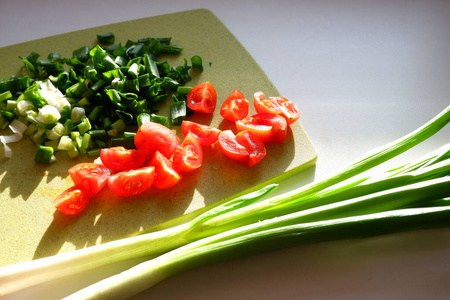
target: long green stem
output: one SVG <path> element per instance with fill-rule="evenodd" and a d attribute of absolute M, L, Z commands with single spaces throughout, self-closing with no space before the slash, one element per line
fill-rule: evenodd
<path fill-rule="evenodd" d="M 154 259 L 140 264 L 121 273 L 92 285 L 64 299 L 66 300 L 101 299 L 125 299 L 139 293 L 172 276 L 185 271 L 209 264 L 220 262 L 304 244 L 344 239 L 349 239 L 369 237 L 377 235 L 420 229 L 445 227 L 450 225 L 450 206 L 443 207 L 405 209 L 316 222 L 298 224 L 257 231 L 246 234 L 247 227 L 240 228 L 212 236 L 187 245 L 167 253 Z"/>

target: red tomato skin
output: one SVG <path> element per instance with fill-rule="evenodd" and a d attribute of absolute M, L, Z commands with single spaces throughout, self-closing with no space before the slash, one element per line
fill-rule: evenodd
<path fill-rule="evenodd" d="M 124 171 L 141 167 L 145 163 L 146 159 L 146 154 L 145 150 L 127 149 L 121 146 L 117 146 L 119 147 L 102 148 L 100 152 L 100 158 L 104 166 L 112 170 L 117 171 Z"/>
<path fill-rule="evenodd" d="M 179 145 L 179 140 L 175 133 L 171 130 L 165 126 L 158 123 L 152 122 L 144 122 L 138 130 L 136 134 L 134 139 L 135 145 L 138 150 L 142 150 L 146 151 L 146 156 L 149 160 L 154 154 L 157 150 L 161 153 L 166 157 L 170 158 L 175 150 Z"/>
<path fill-rule="evenodd" d="M 250 155 L 245 163 L 246 166 L 251 167 L 255 165 L 261 161 L 266 155 L 266 149 L 264 144 L 255 134 L 250 131 L 241 131 L 236 136 L 236 140 L 241 146 L 242 144 Z"/>
<path fill-rule="evenodd" d="M 220 111 L 220 115 L 225 119 L 231 121 L 235 121 L 244 119 L 248 115 L 249 109 L 249 102 L 245 98 L 243 94 L 237 89 L 232 92 L 224 102 L 221 107 Z"/>
<path fill-rule="evenodd" d="M 251 131 L 259 137 L 263 143 L 280 143 L 284 141 L 286 137 L 287 133 L 287 123 L 285 119 L 281 116 L 276 114 L 268 113 L 260 113 L 250 116 L 249 116 L 242 120 L 236 121 L 236 127 L 239 132 L 242 131 L 247 130 Z"/>
<path fill-rule="evenodd" d="M 91 194 L 84 184 L 78 184 L 80 185 L 75 185 L 61 193 L 53 202 L 53 206 L 61 212 L 66 215 L 74 215 L 80 213 L 87 205 L 91 197 Z"/>
<path fill-rule="evenodd" d="M 209 82 L 204 82 L 197 85 L 190 90 L 187 96 L 187 106 L 194 111 L 202 113 L 213 113 L 216 107 L 217 101 L 217 94 L 215 89 L 213 85 Z"/>
<path fill-rule="evenodd" d="M 283 97 L 269 97 L 269 101 L 270 101 L 279 107 L 281 111 L 281 116 L 282 116 L 286 119 L 287 123 L 288 126 L 295 122 L 296 121 L 301 117 L 301 111 L 294 103 L 287 99 Z"/>
<path fill-rule="evenodd" d="M 119 172 L 114 174 L 109 177 L 107 182 L 110 189 L 113 193 L 119 196 L 124 197 L 129 197 L 137 195 L 142 193 L 146 191 L 153 184 L 154 178 L 154 167 L 150 166 Z"/>
<path fill-rule="evenodd" d="M 158 189 L 167 189 L 172 187 L 176 185 L 182 178 L 181 174 L 176 170 L 174 168 L 172 162 L 158 151 L 156 151 L 151 160 L 149 164 L 155 168 L 155 175 L 153 185 L 155 187 Z"/>
<path fill-rule="evenodd" d="M 172 158 L 173 167 L 180 172 L 187 172 L 192 171 L 199 168 L 202 164 L 203 160 L 203 149 L 199 142 L 193 133 L 190 131 L 181 144 L 175 151 Z"/>
<path fill-rule="evenodd" d="M 102 190 L 105 186 L 107 184 L 106 180 L 110 175 L 110 170 L 106 167 L 100 164 L 92 163 L 79 163 L 68 170 L 70 176 L 75 185 L 80 185 L 85 182 L 91 194 L 96 194 Z"/>
<path fill-rule="evenodd" d="M 192 132 L 202 146 L 208 146 L 216 142 L 221 131 L 217 128 L 212 127 L 187 120 L 183 120 L 181 126 L 182 132 L 184 136 L 187 136 L 189 132 Z"/>
<path fill-rule="evenodd" d="M 231 130 L 226 130 L 221 132 L 218 139 L 220 148 L 225 156 L 235 161 L 239 162 L 244 163 L 248 160 L 249 154 L 246 148 L 242 145 L 238 143 L 234 134 Z"/>

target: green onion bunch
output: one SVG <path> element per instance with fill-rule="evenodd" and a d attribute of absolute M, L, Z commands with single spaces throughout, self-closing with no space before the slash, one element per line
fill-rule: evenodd
<path fill-rule="evenodd" d="M 35 285 L 92 271 L 110 264 L 139 259 L 144 261 L 127 270 L 93 284 L 67 297 L 66 299 L 125 299 L 149 288 L 163 280 L 181 272 L 205 265 L 302 244 L 342 239 L 360 238 L 409 230 L 445 227 L 450 226 L 450 143 L 406 164 L 384 170 L 382 164 L 429 138 L 450 122 L 450 105 L 434 118 L 411 133 L 393 142 L 374 150 L 336 174 L 325 179 L 284 193 L 271 195 L 279 184 L 270 184 L 260 189 L 221 201 L 198 211 L 138 233 L 130 237 L 54 256 L 0 268 L 0 295 L 18 293 Z"/>

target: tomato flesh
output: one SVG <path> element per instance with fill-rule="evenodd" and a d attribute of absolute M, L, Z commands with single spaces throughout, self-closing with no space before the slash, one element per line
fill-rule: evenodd
<path fill-rule="evenodd" d="M 144 192 L 153 184 L 154 178 L 154 167 L 151 166 L 119 172 L 114 174 L 109 177 L 107 182 L 109 187 L 112 192 L 119 196 L 126 197 L 134 196 L 140 194 Z"/>
<path fill-rule="evenodd" d="M 138 150 L 143 150 L 146 152 L 146 156 L 149 160 L 153 156 L 156 151 L 158 151 L 166 157 L 170 158 L 175 150 L 179 145 L 179 140 L 175 133 L 171 130 L 165 126 L 158 123 L 152 122 L 144 122 L 138 130 L 134 138 L 135 145 Z"/>
<path fill-rule="evenodd" d="M 225 119 L 230 121 L 234 121 L 241 120 L 248 115 L 249 107 L 249 102 L 245 98 L 243 94 L 237 89 L 232 92 L 224 102 L 221 107 L 220 111 L 220 115 Z"/>
<path fill-rule="evenodd" d="M 279 115 L 271 113 L 259 113 L 254 115 L 246 117 L 242 120 L 235 121 L 236 127 L 239 132 L 241 131 L 248 130 L 254 133 L 262 142 L 267 143 L 280 143 L 284 141 L 286 137 L 287 131 L 287 124 L 286 119 Z"/>
<path fill-rule="evenodd" d="M 87 188 L 82 184 L 78 185 L 75 185 L 61 193 L 53 202 L 53 206 L 57 208 L 61 213 L 68 215 L 74 215 L 80 213 L 87 205 L 91 197 L 91 193 L 90 193 L 88 188 Z"/>
<path fill-rule="evenodd" d="M 121 146 L 117 146 L 119 147 L 102 148 L 100 152 L 100 158 L 104 166 L 112 170 L 119 171 L 123 171 L 138 168 L 142 166 L 146 160 L 146 154 L 145 150 L 127 149 Z"/>
<path fill-rule="evenodd" d="M 250 131 L 241 131 L 236 136 L 236 141 L 241 145 L 243 145 L 249 154 L 247 159 L 245 163 L 248 167 L 252 167 L 261 161 L 266 155 L 266 149 L 264 144 L 255 134 Z"/>
<path fill-rule="evenodd" d="M 254 106 L 257 113 L 271 113 L 280 115 L 286 119 L 288 126 L 300 118 L 301 114 L 300 110 L 294 103 L 287 99 L 283 97 L 270 97 L 267 99 L 265 99 L 265 95 L 261 92 L 254 93 Z"/>
<path fill-rule="evenodd" d="M 155 175 L 153 184 L 155 188 L 162 189 L 167 189 L 174 186 L 180 181 L 182 177 L 180 173 L 174 168 L 172 162 L 158 151 L 156 151 L 151 160 L 150 163 L 151 166 L 154 166 L 155 170 Z"/>
<path fill-rule="evenodd" d="M 187 96 L 187 106 L 194 111 L 202 113 L 213 113 L 215 109 L 217 102 L 217 94 L 215 89 L 213 85 L 209 82 L 204 82 L 197 85 L 190 90 Z"/>
<path fill-rule="evenodd" d="M 235 134 L 230 130 L 226 130 L 221 132 L 218 139 L 220 147 L 224 155 L 233 160 L 243 163 L 248 159 L 249 154 L 247 150 L 244 146 L 237 142 Z"/>
<path fill-rule="evenodd" d="M 216 142 L 221 131 L 217 128 L 212 127 L 194 122 L 185 120 L 183 120 L 181 126 L 182 132 L 184 136 L 187 136 L 189 132 L 192 132 L 202 146 L 207 146 L 212 144 Z"/>
<path fill-rule="evenodd" d="M 294 103 L 287 99 L 283 97 L 269 97 L 269 100 L 273 103 L 274 103 L 279 107 L 281 111 L 281 115 L 286 119 L 288 126 L 295 122 L 296 121 L 301 117 L 301 112 L 300 110 Z"/>
<path fill-rule="evenodd" d="M 179 147 L 175 151 L 172 157 L 172 162 L 175 169 L 181 172 L 185 172 L 192 171 L 199 168 L 202 164 L 203 160 L 203 149 L 199 142 L 193 133 L 189 132 Z"/>
<path fill-rule="evenodd" d="M 99 192 L 103 189 L 106 184 L 106 180 L 110 175 L 110 170 L 106 167 L 100 164 L 92 163 L 79 163 L 68 170 L 70 176 L 75 185 L 79 185 L 85 183 L 91 194 L 95 194 Z"/>

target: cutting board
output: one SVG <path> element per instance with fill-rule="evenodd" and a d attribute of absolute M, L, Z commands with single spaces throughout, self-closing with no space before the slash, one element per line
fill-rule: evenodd
<path fill-rule="evenodd" d="M 256 187 L 280 180 L 283 175 L 296 173 L 314 165 L 318 154 L 299 120 L 290 127 L 286 140 L 280 144 L 267 144 L 267 156 L 262 162 L 252 168 L 248 168 L 225 157 L 216 147 L 206 148 L 204 164 L 199 170 L 185 174 L 183 180 L 176 187 L 166 190 L 152 188 L 140 196 L 129 198 L 116 197 L 106 188 L 91 200 L 84 212 L 74 216 L 64 216 L 53 208 L 52 202 L 57 195 L 72 185 L 66 170 L 77 163 L 94 160 L 85 156 L 70 160 L 64 152 L 56 153 L 57 162 L 49 165 L 34 164 L 35 144 L 28 138 L 11 145 L 13 152 L 12 159 L 0 158 L 0 266 L 8 265 L 87 247 L 125 237 L 138 231 L 191 212 Z M 226 97 L 237 88 L 252 102 L 254 92 L 262 91 L 268 96 L 280 96 L 275 86 L 243 46 L 213 13 L 205 9 L 199 9 L 124 22 L 58 35 L 0 48 L 0 80 L 7 80 L 11 74 L 20 74 L 22 63 L 17 56 L 27 56 L 33 51 L 39 53 L 43 59 L 51 52 L 58 52 L 64 57 L 71 57 L 73 50 L 85 46 L 93 47 L 96 42 L 96 34 L 112 32 L 116 35 L 116 43 L 148 37 L 172 37 L 172 44 L 184 47 L 182 55 L 165 57 L 171 65 L 181 64 L 185 58 L 189 59 L 194 55 L 199 55 L 203 58 L 204 72 L 191 70 L 192 80 L 186 85 L 193 86 L 200 82 L 209 81 L 216 87 L 219 107 Z M 217 113 L 212 116 L 195 114 L 188 119 L 223 129 L 233 128 L 233 124 L 225 120 Z M 181 129 L 174 126 L 173 131 L 182 138 Z M 160 112 L 168 111 L 163 104 Z M 251 113 L 255 113 L 251 104 Z"/>

